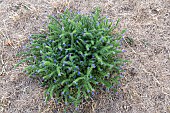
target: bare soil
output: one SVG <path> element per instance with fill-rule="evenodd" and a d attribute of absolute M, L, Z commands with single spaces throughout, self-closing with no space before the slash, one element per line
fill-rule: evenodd
<path fill-rule="evenodd" d="M 170 113 L 170 39 L 170 0 L 57 0 L 0 0 L 0 74 L 0 113 L 56 113 L 61 109 L 52 101 L 47 104 L 44 103 L 43 90 L 40 86 L 37 81 L 27 77 L 22 71 L 24 66 L 24 64 L 14 70 L 13 66 L 22 58 L 16 57 L 16 55 L 27 41 L 27 37 L 31 34 L 40 32 L 47 28 L 48 19 L 48 15 L 56 13 L 61 13 L 64 9 L 66 7 L 73 10 L 79 11 L 82 13 L 90 13 L 96 7 L 100 7 L 102 10 L 102 15 L 106 16 L 110 19 L 117 20 L 119 17 L 121 20 L 120 25 L 120 29 L 127 28 L 127 31 L 124 37 L 126 41 L 122 47 L 128 51 L 122 56 L 132 62 L 124 67 L 126 72 L 118 95 L 109 96 L 106 94 L 102 94 L 92 101 L 81 105 L 78 112 L 91 113 L 89 112 L 96 113 Z"/>

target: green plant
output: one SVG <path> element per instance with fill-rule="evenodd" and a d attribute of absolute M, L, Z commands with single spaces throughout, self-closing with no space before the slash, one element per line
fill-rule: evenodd
<path fill-rule="evenodd" d="M 30 77 L 39 78 L 41 79 L 41 84 L 46 87 L 45 95 L 47 101 L 51 98 L 57 98 L 58 103 L 63 102 L 67 105 L 73 104 L 77 107 L 82 101 L 87 99 L 91 97 L 98 92 L 102 90 L 113 91 L 115 92 L 116 90 L 113 86 L 119 83 L 120 75 L 122 71 L 121 65 L 126 61 L 118 57 L 118 53 L 122 53 L 119 40 L 122 38 L 122 34 L 126 31 L 124 30 L 120 33 L 114 33 L 113 35 L 113 30 L 118 26 L 119 19 L 115 25 L 106 18 L 100 16 L 100 12 L 101 11 L 97 10 L 90 15 L 83 15 L 72 12 L 69 12 L 68 10 L 56 17 L 50 15 L 50 22 L 48 26 L 48 33 L 31 35 L 29 38 L 32 41 L 26 45 L 26 51 L 21 54 L 27 57 L 19 63 L 27 62 L 28 66 L 25 68 L 26 72 Z"/>

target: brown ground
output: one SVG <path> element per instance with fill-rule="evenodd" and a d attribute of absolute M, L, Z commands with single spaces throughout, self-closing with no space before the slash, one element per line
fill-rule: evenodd
<path fill-rule="evenodd" d="M 29 78 L 22 73 L 23 65 L 16 69 L 13 69 L 13 67 L 19 59 L 16 55 L 19 49 L 26 41 L 27 37 L 32 33 L 38 33 L 40 29 L 46 28 L 45 24 L 48 20 L 47 16 L 55 12 L 60 12 L 64 6 L 80 11 L 83 13 L 89 13 L 95 7 L 101 7 L 103 15 L 107 15 L 111 19 L 117 20 L 115 19 L 121 18 L 121 23 L 120 28 L 128 28 L 125 39 L 133 39 L 134 43 L 124 44 L 124 48 L 128 51 L 125 54 L 126 59 L 133 61 L 130 65 L 125 66 L 126 72 L 122 87 L 119 95 L 110 97 L 103 95 L 92 103 L 80 108 L 80 112 L 113 113 L 170 113 L 170 40 L 170 0 L 74 0 L 66 2 L 62 0 L 60 2 L 49 0 L 0 0 L 0 73 L 0 112 L 5 113 L 56 113 L 57 109 L 54 110 L 54 103 L 51 102 L 45 106 L 43 95 L 43 88 L 40 87 L 36 81 Z"/>

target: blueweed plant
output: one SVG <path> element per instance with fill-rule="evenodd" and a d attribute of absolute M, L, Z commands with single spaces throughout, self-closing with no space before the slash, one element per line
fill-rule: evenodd
<path fill-rule="evenodd" d="M 100 16 L 100 12 L 97 8 L 93 14 L 87 15 L 71 12 L 67 10 L 64 13 L 57 16 L 50 16 L 50 22 L 48 25 L 48 32 L 41 34 L 34 34 L 29 37 L 30 42 L 26 46 L 26 51 L 21 53 L 25 58 L 19 64 L 25 62 L 29 65 L 25 69 L 27 75 L 34 78 L 38 78 L 42 86 L 46 87 L 45 96 L 47 101 L 52 98 L 55 98 L 58 103 L 63 103 L 66 105 L 73 105 L 76 107 L 83 101 L 87 100 L 91 97 L 97 94 L 102 90 L 112 92 L 116 92 L 115 86 L 120 83 L 118 82 L 122 76 L 122 65 L 127 61 L 121 58 L 117 55 L 125 51 L 120 48 L 120 41 L 125 30 L 117 33 L 113 33 L 113 30 L 118 27 L 119 19 L 115 24 L 109 20 L 105 17 Z"/>

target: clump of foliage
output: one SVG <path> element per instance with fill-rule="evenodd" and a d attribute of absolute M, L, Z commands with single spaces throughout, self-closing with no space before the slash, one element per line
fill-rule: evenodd
<path fill-rule="evenodd" d="M 120 75 L 122 71 L 121 65 L 126 61 L 117 56 L 118 54 L 123 52 L 120 48 L 120 41 L 125 30 L 119 33 L 113 33 L 113 30 L 117 27 L 119 20 L 115 25 L 111 22 L 105 17 L 100 16 L 100 12 L 101 11 L 97 10 L 90 15 L 82 15 L 78 13 L 70 12 L 68 10 L 56 17 L 52 16 L 50 18 L 50 22 L 48 26 L 48 32 L 43 34 L 35 34 L 30 36 L 31 41 L 27 46 L 27 51 L 23 52 L 23 55 L 28 56 L 19 63 L 25 62 L 29 65 L 25 68 L 27 74 L 32 77 L 36 78 L 40 78 L 42 86 L 46 87 L 45 96 L 47 101 L 52 98 L 57 98 L 58 103 L 63 102 L 67 105 L 73 104 L 77 106 L 84 100 L 88 99 L 102 90 L 109 91 L 115 91 L 114 86 L 119 83 Z"/>

